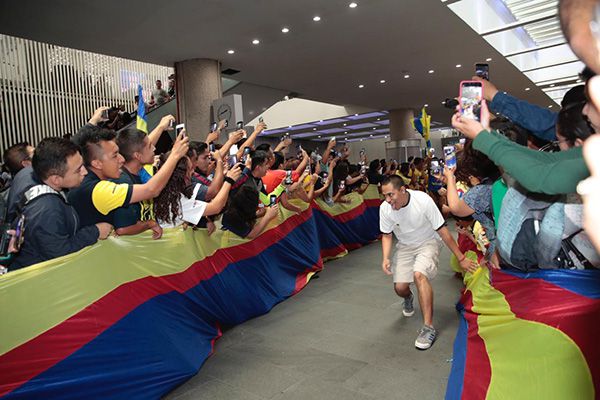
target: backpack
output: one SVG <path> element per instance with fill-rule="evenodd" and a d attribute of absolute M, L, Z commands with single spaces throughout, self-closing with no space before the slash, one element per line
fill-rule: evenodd
<path fill-rule="evenodd" d="M 529 193 L 518 187 L 512 185 L 507 191 L 503 199 L 497 226 L 497 249 L 504 262 L 515 268 L 525 271 L 529 271 L 537 269 L 574 268 L 590 268 L 594 266 L 588 259 L 594 253 L 585 250 L 586 244 L 590 241 L 580 227 L 573 228 L 574 222 L 569 219 L 566 212 L 567 200 L 566 196 L 552 196 Z"/>

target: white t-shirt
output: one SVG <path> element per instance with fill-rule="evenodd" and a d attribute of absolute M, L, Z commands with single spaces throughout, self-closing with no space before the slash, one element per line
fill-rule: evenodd
<path fill-rule="evenodd" d="M 208 203 L 196 199 L 196 197 L 200 188 L 201 184 L 197 183 L 194 188 L 194 190 L 191 198 L 187 198 L 184 194 L 180 194 L 180 200 L 179 215 L 176 216 L 173 223 L 168 223 L 159 219 L 158 223 L 163 228 L 167 228 L 179 226 L 185 222 L 194 225 L 198 224 L 204 213 Z"/>
<path fill-rule="evenodd" d="M 393 210 L 389 203 L 383 202 L 380 206 L 380 229 L 382 233 L 388 234 L 393 232 L 398 240 L 397 247 L 419 245 L 435 239 L 439 240 L 440 238 L 436 231 L 443 226 L 445 222 L 443 217 L 433 201 L 426 193 L 419 191 L 407 190 L 410 196 L 408 204 L 404 207 L 398 210 Z"/>

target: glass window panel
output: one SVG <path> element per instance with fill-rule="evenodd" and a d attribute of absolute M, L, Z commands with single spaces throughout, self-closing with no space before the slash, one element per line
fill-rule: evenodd
<path fill-rule="evenodd" d="M 568 44 L 558 46 L 539 50 L 509 57 L 506 58 L 517 67 L 520 71 L 539 68 L 548 67 L 548 66 L 566 62 L 577 61 L 577 58 L 571 50 Z"/>
<path fill-rule="evenodd" d="M 538 83 L 565 78 L 573 76 L 577 76 L 580 71 L 584 69 L 584 65 L 581 61 L 576 61 L 571 63 L 562 65 L 538 69 L 533 71 L 525 72 L 525 75 L 536 84 Z"/>

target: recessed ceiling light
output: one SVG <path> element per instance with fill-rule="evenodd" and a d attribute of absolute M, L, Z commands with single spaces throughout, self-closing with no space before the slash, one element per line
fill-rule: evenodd
<path fill-rule="evenodd" d="M 363 88 L 366 86 L 363 84 L 358 85 L 359 88 Z"/>
<path fill-rule="evenodd" d="M 321 138 L 321 135 L 318 135 L 318 138 Z"/>
<path fill-rule="evenodd" d="M 322 19 L 318 16 L 314 16 L 316 17 L 313 17 L 313 21 L 318 22 Z"/>
<path fill-rule="evenodd" d="M 555 84 L 551 84 L 550 87 L 555 87 Z"/>
<path fill-rule="evenodd" d="M 288 126 L 288 129 L 291 129 L 292 127 L 293 126 Z"/>
<path fill-rule="evenodd" d="M 363 140 L 361 137 L 360 141 L 362 142 Z"/>
<path fill-rule="evenodd" d="M 355 8 L 359 5 L 355 2 L 353 2 L 349 4 L 349 7 L 351 8 Z"/>
<path fill-rule="evenodd" d="M 406 79 L 410 78 L 410 75 L 409 74 L 405 74 L 404 77 Z"/>
<path fill-rule="evenodd" d="M 282 33 L 287 33 L 291 30 L 289 28 L 285 27 L 281 29 Z"/>
<path fill-rule="evenodd" d="M 347 126 L 346 122 L 345 124 L 344 122 L 343 126 Z"/>
<path fill-rule="evenodd" d="M 434 70 L 429 70 L 428 72 L 429 74 L 433 74 L 434 72 Z"/>
<path fill-rule="evenodd" d="M 254 39 L 252 42 L 252 44 L 256 45 L 260 44 L 260 41 L 258 39 Z"/>
<path fill-rule="evenodd" d="M 319 120 L 320 123 L 324 122 L 322 121 L 324 120 Z"/>
<path fill-rule="evenodd" d="M 371 129 L 375 130 L 378 128 L 374 127 Z"/>
<path fill-rule="evenodd" d="M 318 128 L 313 128 L 313 131 L 316 131 L 317 129 Z"/>
<path fill-rule="evenodd" d="M 583 80 L 579 79 L 575 82 L 577 83 L 581 83 L 582 81 Z"/>
<path fill-rule="evenodd" d="M 357 116 L 360 114 L 356 113 L 353 115 Z"/>
<path fill-rule="evenodd" d="M 552 108 L 553 106 L 554 105 L 549 105 L 548 108 Z"/>
<path fill-rule="evenodd" d="M 424 107 L 428 107 L 428 104 L 424 104 Z"/>
<path fill-rule="evenodd" d="M 382 118 L 377 118 L 377 121 L 380 121 L 381 119 Z"/>
<path fill-rule="evenodd" d="M 373 137 L 372 133 L 371 135 L 370 133 L 370 137 Z"/>
<path fill-rule="evenodd" d="M 384 79 L 380 80 L 381 85 L 382 84 L 386 83 L 386 80 L 382 80 Z"/>
<path fill-rule="evenodd" d="M 492 58 L 486 58 L 486 60 L 487 62 L 492 61 Z"/>
<path fill-rule="evenodd" d="M 347 134 L 348 132 L 349 131 L 345 131 L 344 134 Z"/>
<path fill-rule="evenodd" d="M 229 54 L 233 54 L 236 52 L 232 49 L 231 49 L 226 52 Z"/>
<path fill-rule="evenodd" d="M 461 64 L 457 64 L 456 67 L 456 68 L 460 68 L 463 66 Z"/>
<path fill-rule="evenodd" d="M 526 89 L 525 87 L 525 91 L 529 91 L 530 89 L 528 86 Z"/>

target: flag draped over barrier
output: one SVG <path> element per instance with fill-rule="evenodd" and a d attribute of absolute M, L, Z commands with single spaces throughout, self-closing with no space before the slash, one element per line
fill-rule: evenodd
<path fill-rule="evenodd" d="M 278 219 L 258 238 L 250 242 L 224 230 L 208 237 L 205 231 L 166 229 L 161 240 L 153 241 L 146 235 L 112 238 L 78 252 L 0 277 L 0 397 L 8 399 L 25 398 L 97 398 L 115 396 L 132 399 L 158 398 L 195 374 L 212 351 L 214 342 L 221 334 L 220 325 L 234 325 L 267 312 L 279 302 L 302 289 L 314 273 L 322 269 L 322 251 L 331 257 L 340 256 L 348 250 L 377 239 L 379 234 L 376 210 L 380 202 L 376 188 L 371 188 L 364 196 L 350 194 L 351 204 L 328 207 L 315 202 L 298 215 L 282 210 Z"/>
<path fill-rule="evenodd" d="M 136 128 L 146 133 L 148 133 L 147 119 L 146 116 L 145 101 L 143 97 L 143 89 L 141 85 L 138 85 L 138 104 L 136 122 Z"/>
<path fill-rule="evenodd" d="M 597 342 L 600 335 L 600 271 L 544 270 L 529 274 L 479 269 L 476 273 L 467 277 L 465 291 L 458 305 L 461 316 L 460 326 L 454 345 L 454 358 L 446 395 L 447 400 L 516 399 L 595 399 L 600 393 L 600 347 Z"/>

